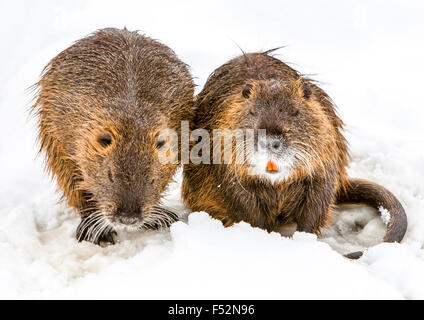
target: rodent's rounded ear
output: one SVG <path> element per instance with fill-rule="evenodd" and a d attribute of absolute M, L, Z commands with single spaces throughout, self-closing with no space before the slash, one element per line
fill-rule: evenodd
<path fill-rule="evenodd" d="M 302 82 L 302 87 L 301 85 L 303 92 L 303 97 L 307 100 L 309 100 L 312 94 L 312 90 L 310 86 L 305 82 Z"/>
<path fill-rule="evenodd" d="M 242 92 L 242 96 L 246 99 L 250 98 L 252 91 L 253 85 L 251 84 L 246 84 L 246 85 L 243 90 Z"/>

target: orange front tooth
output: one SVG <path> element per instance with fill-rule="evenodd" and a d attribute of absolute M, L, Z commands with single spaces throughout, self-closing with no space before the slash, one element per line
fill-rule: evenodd
<path fill-rule="evenodd" d="M 276 163 L 270 160 L 269 162 L 268 160 L 267 166 L 267 170 L 270 171 L 278 171 L 278 167 L 277 167 Z"/>
<path fill-rule="evenodd" d="M 273 167 L 272 161 L 268 161 L 267 165 L 267 169 L 268 171 L 272 171 Z"/>

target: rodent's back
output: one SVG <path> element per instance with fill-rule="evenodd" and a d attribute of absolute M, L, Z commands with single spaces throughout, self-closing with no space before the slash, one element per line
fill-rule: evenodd
<path fill-rule="evenodd" d="M 44 75 L 38 84 L 41 89 L 40 100 L 54 104 L 65 112 L 72 108 L 74 112 L 79 111 L 85 115 L 88 107 L 110 108 L 117 104 L 122 108 L 126 108 L 125 112 L 137 112 L 137 109 L 143 109 L 142 101 L 147 101 L 153 104 L 165 114 L 172 113 L 169 107 L 176 100 L 180 101 L 182 97 L 190 97 L 193 93 L 193 84 L 190 74 L 186 65 L 180 61 L 171 49 L 155 40 L 137 33 L 125 30 L 111 29 L 103 29 L 79 41 L 52 60 L 45 69 Z M 145 114 L 149 110 L 140 110 Z M 127 102 L 122 104 L 120 100 Z"/>

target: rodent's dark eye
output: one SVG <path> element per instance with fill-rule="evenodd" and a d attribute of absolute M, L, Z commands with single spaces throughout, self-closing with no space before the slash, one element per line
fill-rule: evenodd
<path fill-rule="evenodd" d="M 298 110 L 297 110 L 290 115 L 294 117 L 299 115 L 300 111 Z"/>
<path fill-rule="evenodd" d="M 112 135 L 110 133 L 106 132 L 99 136 L 97 140 L 99 144 L 103 147 L 106 147 L 112 144 Z"/>
<path fill-rule="evenodd" d="M 165 137 L 163 137 L 159 136 L 157 139 L 156 144 L 156 148 L 159 149 L 160 149 L 165 145 L 166 141 Z"/>

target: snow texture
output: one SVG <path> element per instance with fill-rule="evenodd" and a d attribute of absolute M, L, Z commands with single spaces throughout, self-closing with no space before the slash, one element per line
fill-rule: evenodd
<path fill-rule="evenodd" d="M 391 217 L 390 216 L 390 212 L 382 206 L 381 205 L 378 209 L 381 215 L 381 218 L 384 224 L 387 226 L 389 225 Z"/>
<path fill-rule="evenodd" d="M 0 1 L 0 62 L 0 298 L 171 298 L 274 299 L 315 298 L 424 299 L 424 185 L 421 180 L 424 176 L 424 110 L 421 87 L 424 62 L 424 44 L 421 40 L 424 29 L 422 1 L 357 1 L 353 2 L 325 1 L 211 1 L 207 2 L 187 1 L 48 1 L 33 1 Z M 291 239 L 253 228 L 244 222 L 227 229 L 204 213 L 189 214 L 180 201 L 180 174 L 171 188 L 165 202 L 181 213 L 182 221 L 174 224 L 169 230 L 132 235 L 121 234 L 121 243 L 104 249 L 88 243 L 77 243 L 73 236 L 79 221 L 77 215 L 59 201 L 54 182 L 43 172 L 43 157 L 37 157 L 35 121 L 27 115 L 32 97 L 27 88 L 35 83 L 47 62 L 74 41 L 102 27 L 125 27 L 131 30 L 140 30 L 170 46 L 190 66 L 199 91 L 213 69 L 240 53 L 238 46 L 248 52 L 286 46 L 278 52 L 280 58 L 300 71 L 317 79 L 338 105 L 340 114 L 346 123 L 346 135 L 353 153 L 349 175 L 378 182 L 393 192 L 404 205 L 409 221 L 409 228 L 402 244 L 379 244 L 385 233 L 385 224 L 375 210 L 360 206 L 341 206 L 336 212 L 331 229 L 324 232 L 324 239 L 298 232 Z M 359 261 L 346 260 L 341 254 L 354 251 L 369 248 Z"/>

